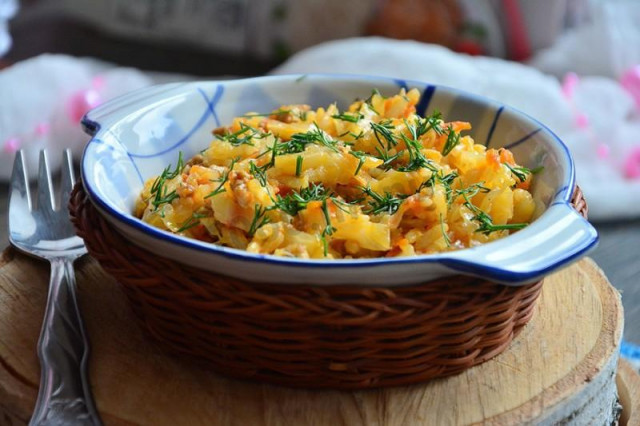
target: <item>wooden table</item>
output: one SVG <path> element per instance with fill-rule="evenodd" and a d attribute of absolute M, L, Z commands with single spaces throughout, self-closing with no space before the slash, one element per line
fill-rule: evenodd
<path fill-rule="evenodd" d="M 504 353 L 458 375 L 420 385 L 356 392 L 304 391 L 224 378 L 192 362 L 164 353 L 152 343 L 135 323 L 133 314 L 117 284 L 89 257 L 77 264 L 80 303 L 92 344 L 90 374 L 98 409 L 106 424 L 214 424 L 218 425 L 337 424 L 359 425 L 468 424 L 480 422 L 515 424 L 532 421 L 552 424 L 570 417 L 582 425 L 610 415 L 613 407 L 618 347 L 622 331 L 622 314 L 619 296 L 593 262 L 587 259 L 547 278 L 533 318 Z M 0 259 L 0 424 L 23 424 L 29 417 L 36 397 L 39 372 L 35 350 L 47 290 L 48 266 L 9 249 Z M 626 415 L 634 420 L 639 402 L 632 374 L 619 379 L 629 399 Z"/>
<path fill-rule="evenodd" d="M 622 300 L 625 312 L 625 325 L 624 338 L 640 346 L 640 220 L 621 221 L 594 224 L 600 234 L 600 243 L 594 252 L 590 255 L 604 271 L 610 281 L 622 294 Z"/>

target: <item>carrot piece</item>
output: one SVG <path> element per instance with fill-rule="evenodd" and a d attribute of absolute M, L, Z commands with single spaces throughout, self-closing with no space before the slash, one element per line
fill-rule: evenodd
<path fill-rule="evenodd" d="M 510 165 L 515 165 L 515 160 L 513 154 L 510 150 L 502 148 L 500 150 L 499 148 L 500 158 L 501 162 L 506 163 Z"/>
<path fill-rule="evenodd" d="M 498 170 L 501 164 L 500 159 L 500 155 L 496 149 L 490 149 L 486 151 L 486 159 L 488 166 L 495 170 Z"/>

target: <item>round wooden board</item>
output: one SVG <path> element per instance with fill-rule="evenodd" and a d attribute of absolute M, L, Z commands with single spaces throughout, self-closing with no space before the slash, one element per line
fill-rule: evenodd
<path fill-rule="evenodd" d="M 619 364 L 617 377 L 616 379 L 619 397 L 623 407 L 623 411 L 619 421 L 621 426 L 631 425 L 636 426 L 640 425 L 640 374 L 634 370 L 630 364 L 622 359 Z"/>
<path fill-rule="evenodd" d="M 124 296 L 113 280 L 89 257 L 76 264 L 80 302 L 92 345 L 90 374 L 98 409 L 105 424 L 195 425 L 199 424 L 238 425 L 314 424 L 385 425 L 489 423 L 493 424 L 552 423 L 568 417 L 603 420 L 612 407 L 597 405 L 615 392 L 614 378 L 623 323 L 619 294 L 611 287 L 598 267 L 588 258 L 547 278 L 533 318 L 503 354 L 456 376 L 415 386 L 354 392 L 296 390 L 224 378 L 188 361 L 165 354 L 151 343 L 137 326 Z M 47 289 L 49 267 L 8 249 L 0 262 L 0 423 L 23 424 L 28 421 L 37 395 L 39 371 L 35 350 Z"/>

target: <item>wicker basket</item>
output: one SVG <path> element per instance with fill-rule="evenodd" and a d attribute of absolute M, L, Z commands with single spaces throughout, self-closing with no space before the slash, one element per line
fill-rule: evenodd
<path fill-rule="evenodd" d="M 320 287 L 307 285 L 285 286 L 252 283 L 217 275 L 156 256 L 126 241 L 97 211 L 88 199 L 81 185 L 77 185 L 70 201 L 70 212 L 79 235 L 84 239 L 90 253 L 122 286 L 143 327 L 160 343 L 174 352 L 195 356 L 222 374 L 296 387 L 350 389 L 403 385 L 455 374 L 489 359 L 503 351 L 532 316 L 535 302 L 540 293 L 542 282 L 519 287 L 509 287 L 471 277 L 455 276 L 407 287 L 392 288 L 345 286 Z M 587 207 L 577 187 L 574 196 L 574 206 L 586 216 Z"/>

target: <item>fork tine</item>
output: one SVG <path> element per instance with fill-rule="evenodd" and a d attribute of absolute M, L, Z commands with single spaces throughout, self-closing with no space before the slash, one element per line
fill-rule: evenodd
<path fill-rule="evenodd" d="M 37 201 L 37 210 L 53 210 L 54 206 L 51 177 L 48 164 L 47 155 L 45 150 L 40 150 L 38 182 Z"/>
<path fill-rule="evenodd" d="M 64 153 L 63 158 L 61 181 L 61 187 L 60 208 L 64 209 L 67 205 L 69 200 L 70 193 L 73 188 L 75 181 L 72 157 L 71 149 L 65 149 Z"/>
<path fill-rule="evenodd" d="M 29 185 L 24 162 L 23 150 L 17 151 L 15 156 L 11 180 L 11 185 L 9 197 L 9 203 L 15 197 L 19 197 L 24 200 L 26 200 L 29 210 L 32 208 L 29 190 Z M 15 205 L 15 198 L 14 203 Z"/>

